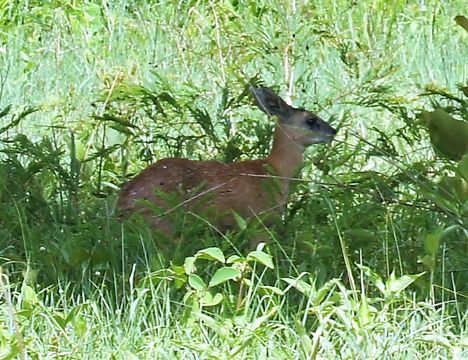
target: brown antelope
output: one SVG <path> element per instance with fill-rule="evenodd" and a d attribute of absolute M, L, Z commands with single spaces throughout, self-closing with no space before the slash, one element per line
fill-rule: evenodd
<path fill-rule="evenodd" d="M 237 223 L 235 213 L 246 219 L 260 218 L 266 226 L 271 226 L 281 215 L 288 198 L 288 191 L 291 180 L 298 174 L 303 162 L 303 154 L 306 147 L 313 144 L 331 142 L 337 132 L 329 124 L 311 112 L 290 106 L 269 88 L 263 87 L 255 89 L 250 88 L 260 109 L 268 115 L 277 117 L 278 121 L 275 129 L 272 149 L 270 155 L 264 159 L 240 161 L 226 164 L 216 161 L 197 161 L 180 158 L 165 158 L 153 164 L 123 186 L 118 201 L 118 207 L 125 212 L 137 212 L 154 228 L 162 231 L 169 235 L 174 233 L 173 224 L 168 215 L 177 208 L 205 219 L 220 231 L 225 232 L 236 227 Z M 168 200 L 168 195 L 177 197 L 177 205 Z"/>

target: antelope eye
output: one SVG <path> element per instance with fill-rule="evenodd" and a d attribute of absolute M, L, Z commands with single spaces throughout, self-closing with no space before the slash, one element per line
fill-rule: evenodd
<path fill-rule="evenodd" d="M 308 117 L 306 120 L 307 125 L 312 126 L 310 127 L 314 127 L 318 125 L 318 122 L 316 118 L 314 117 Z"/>

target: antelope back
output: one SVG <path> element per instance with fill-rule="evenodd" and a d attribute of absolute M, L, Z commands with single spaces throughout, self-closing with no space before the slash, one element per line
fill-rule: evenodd
<path fill-rule="evenodd" d="M 233 229 L 236 223 L 233 211 L 244 218 L 260 217 L 269 211 L 280 212 L 278 204 L 282 203 L 282 196 L 276 181 L 270 177 L 266 160 L 257 160 L 237 162 L 226 164 L 214 161 L 194 161 L 177 158 L 167 158 L 159 161 L 148 168 L 123 187 L 120 196 L 118 205 L 122 210 L 141 213 L 151 225 L 168 233 L 172 232 L 173 215 L 180 216 L 180 210 L 195 213 L 205 218 L 222 232 Z"/>

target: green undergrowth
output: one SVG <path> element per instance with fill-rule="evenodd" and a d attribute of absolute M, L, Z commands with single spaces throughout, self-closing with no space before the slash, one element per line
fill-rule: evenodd
<path fill-rule="evenodd" d="M 275 265 L 271 257 L 261 250 L 250 252 L 245 258 L 235 255 L 227 257 L 217 248 L 206 248 L 185 261 L 184 266 L 148 273 L 138 281 L 135 272 L 129 274 L 127 287 L 123 295 L 109 291 L 98 272 L 94 273 L 91 293 L 85 294 L 74 290 L 71 284 L 44 288 L 29 286 L 26 282 L 18 286 L 10 286 L 7 275 L 1 274 L 1 285 L 4 299 L 0 337 L 2 358 L 40 358 L 53 356 L 63 358 L 125 358 L 136 359 L 147 358 L 170 359 L 178 358 L 243 359 L 247 358 L 266 359 L 371 358 L 386 359 L 464 359 L 468 354 L 468 334 L 466 330 L 466 313 L 453 302 L 421 301 L 405 295 L 407 288 L 423 274 L 383 277 L 364 266 L 358 266 L 361 279 L 361 291 L 353 291 L 340 280 L 332 279 L 319 287 L 311 274 L 303 273 L 297 276 L 279 277 L 273 284 L 266 280 L 270 272 L 275 272 Z M 208 265 L 214 265 L 216 270 L 210 275 L 205 271 Z M 446 315 L 449 307 L 457 310 L 452 316 Z"/>
<path fill-rule="evenodd" d="M 49 1 L 0 1 L 0 336 L 0 359 L 57 357 L 64 358 L 279 358 L 330 359 L 341 358 L 462 359 L 467 357 L 468 237 L 468 146 L 467 19 L 461 15 L 465 1 L 246 1 Z M 255 106 L 248 89 L 250 84 L 268 85 L 295 105 L 317 113 L 339 130 L 332 144 L 314 146 L 306 152 L 304 169 L 294 185 L 282 226 L 275 229 L 254 228 L 238 217 L 240 231 L 221 235 L 210 223 L 182 211 L 174 214 L 179 229 L 176 239 L 168 239 L 137 221 L 121 221 L 114 205 L 120 186 L 151 163 L 168 156 L 228 162 L 267 156 L 274 126 Z M 267 235 L 268 245 L 253 252 L 247 243 L 259 231 Z"/>

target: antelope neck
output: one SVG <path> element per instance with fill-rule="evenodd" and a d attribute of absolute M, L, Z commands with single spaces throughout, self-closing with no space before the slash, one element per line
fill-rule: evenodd
<path fill-rule="evenodd" d="M 293 135 L 290 135 L 287 128 L 278 123 L 275 129 L 272 150 L 266 160 L 273 168 L 278 176 L 286 178 L 291 178 L 296 176 L 302 166 L 303 160 L 303 154 L 305 149 L 304 145 L 297 143 L 293 137 Z"/>

